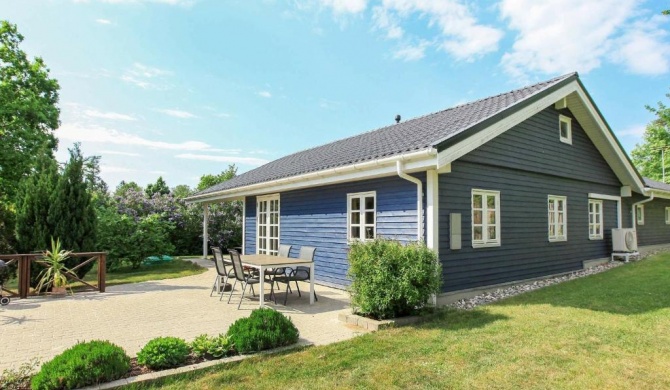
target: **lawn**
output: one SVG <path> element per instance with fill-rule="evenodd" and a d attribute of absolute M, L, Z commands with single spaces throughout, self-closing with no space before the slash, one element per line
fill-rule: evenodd
<path fill-rule="evenodd" d="M 114 271 L 106 273 L 106 286 L 131 283 L 178 278 L 186 276 L 195 275 L 206 272 L 206 269 L 185 259 L 191 258 L 197 256 L 184 256 L 182 257 L 175 257 L 173 261 L 151 265 L 143 265 L 137 269 L 133 269 L 129 266 L 125 265 Z M 85 275 L 84 280 L 95 285 L 97 282 L 97 262 L 90 271 Z M 16 290 L 18 281 L 14 279 L 5 284 L 8 289 Z M 76 289 L 82 283 L 73 283 L 71 286 Z"/>
<path fill-rule="evenodd" d="M 125 389 L 310 388 L 466 388 L 470 389 L 513 388 L 604 388 L 619 389 L 670 388 L 670 254 L 662 254 L 641 262 L 633 263 L 599 274 L 542 289 L 470 311 L 447 310 L 431 321 L 419 326 L 398 328 L 366 335 L 347 341 L 269 357 L 257 357 L 240 362 L 171 377 L 151 384 L 136 384 Z"/>

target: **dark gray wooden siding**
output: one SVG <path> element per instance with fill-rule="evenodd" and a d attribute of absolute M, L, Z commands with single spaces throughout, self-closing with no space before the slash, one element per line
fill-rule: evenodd
<path fill-rule="evenodd" d="M 346 287 L 349 283 L 346 276 L 348 265 L 347 257 L 348 250 L 346 226 L 347 216 L 347 194 L 372 191 L 376 191 L 377 236 L 399 240 L 405 242 L 416 240 L 416 185 L 396 176 L 384 178 L 318 187 L 280 193 L 280 243 L 292 245 L 291 257 L 297 257 L 300 247 L 304 245 L 317 247 L 315 258 L 316 280 L 323 284 L 339 287 Z M 254 253 L 256 236 L 255 217 L 255 197 L 247 197 L 246 239 L 247 245 L 247 253 Z M 422 180 L 425 188 L 425 174 L 415 175 Z M 253 202 L 254 208 L 249 207 Z M 251 244 L 253 240 L 253 251 Z"/>
<path fill-rule="evenodd" d="M 644 204 L 644 225 L 639 225 L 635 224 L 639 246 L 665 244 L 670 244 L 670 225 L 665 223 L 665 208 L 670 206 L 670 200 L 658 198 Z M 624 226 L 630 227 L 632 220 L 632 204 L 649 198 L 635 193 L 633 197 L 625 199 L 624 205 Z"/>
<path fill-rule="evenodd" d="M 582 268 L 582 260 L 609 257 L 611 245 L 611 229 L 617 225 L 616 201 L 603 201 L 605 240 L 590 240 L 588 233 L 588 192 L 618 196 L 621 184 L 576 121 L 572 122 L 572 145 L 560 142 L 558 130 L 558 110 L 548 108 L 467 155 L 452 164 L 452 172 L 439 176 L 440 200 L 440 258 L 443 265 L 444 291 L 453 291 L 543 276 Z M 500 191 L 501 247 L 473 249 L 471 242 L 471 192 L 472 188 Z M 547 195 L 567 196 L 567 242 L 548 242 Z M 449 213 L 462 213 L 462 250 L 449 250 Z M 561 110 L 562 115 L 572 116 L 567 110 Z"/>
<path fill-rule="evenodd" d="M 244 253 L 247 254 L 252 254 L 256 253 L 256 197 L 245 197 L 245 215 L 244 219 L 245 229 L 245 236 L 244 240 L 245 244 Z"/>

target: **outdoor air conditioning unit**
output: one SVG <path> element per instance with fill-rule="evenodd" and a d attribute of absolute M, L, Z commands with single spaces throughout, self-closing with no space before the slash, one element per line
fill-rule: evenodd
<path fill-rule="evenodd" d="M 613 252 L 636 252 L 638 248 L 637 243 L 636 230 L 632 228 L 622 228 L 620 229 L 612 229 L 612 234 Z"/>

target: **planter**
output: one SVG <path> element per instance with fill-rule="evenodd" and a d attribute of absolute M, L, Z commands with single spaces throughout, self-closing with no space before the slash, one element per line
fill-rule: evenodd
<path fill-rule="evenodd" d="M 51 294 L 51 296 L 56 297 L 63 297 L 66 295 L 67 291 L 65 286 L 61 286 L 63 287 L 52 287 Z"/>
<path fill-rule="evenodd" d="M 403 317 L 385 320 L 376 320 L 353 314 L 340 313 L 337 318 L 342 322 L 360 327 L 361 328 L 372 331 L 376 331 L 388 328 L 413 324 L 421 322 L 424 318 L 420 316 L 413 316 Z"/>

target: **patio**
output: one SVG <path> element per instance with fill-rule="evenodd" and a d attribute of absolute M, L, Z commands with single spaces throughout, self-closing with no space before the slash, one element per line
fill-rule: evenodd
<path fill-rule="evenodd" d="M 79 341 L 102 339 L 118 344 L 133 356 L 152 338 L 162 336 L 178 336 L 190 341 L 199 334 L 205 333 L 213 335 L 225 332 L 234 321 L 245 316 L 258 307 L 258 299 L 245 299 L 240 310 L 236 310 L 239 297 L 234 295 L 231 304 L 226 304 L 227 298 L 220 302 L 218 296 L 209 297 L 210 289 L 215 273 L 213 262 L 195 259 L 201 265 L 209 269 L 203 274 L 181 278 L 108 287 L 106 293 L 86 292 L 64 298 L 34 297 L 26 299 L 13 299 L 9 305 L 0 308 L 0 343 L 3 351 L 0 369 L 15 368 L 34 357 L 38 357 L 44 362 Z M 338 321 L 338 314 L 349 312 L 349 300 L 346 292 L 317 285 L 318 302 L 311 306 L 306 293 L 299 299 L 295 291 L 289 298 L 287 306 L 277 305 L 266 301 L 267 305 L 289 316 L 300 331 L 301 339 L 320 345 L 351 338 L 361 333 L 361 329 L 347 326 Z M 305 283 L 300 290 L 309 291 L 309 286 Z"/>

